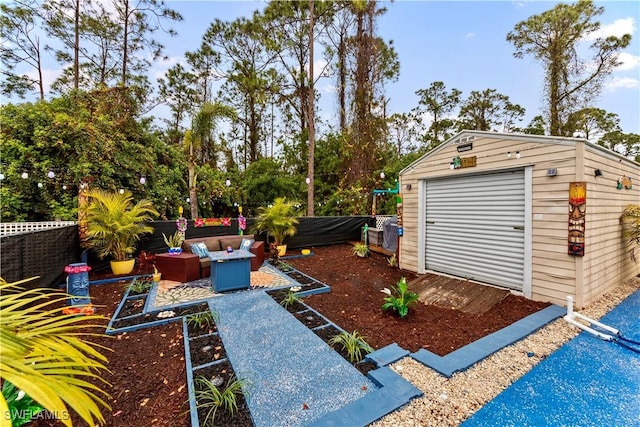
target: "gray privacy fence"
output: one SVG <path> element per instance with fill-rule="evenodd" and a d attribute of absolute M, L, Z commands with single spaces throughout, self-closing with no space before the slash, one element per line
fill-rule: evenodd
<path fill-rule="evenodd" d="M 64 267 L 71 263 L 78 262 L 80 255 L 80 251 L 77 225 L 73 225 L 19 234 L 14 234 L 0 237 L 0 274 L 8 283 L 40 275 L 39 279 L 21 285 L 26 288 L 49 287 L 62 283 L 65 279 Z"/>
<path fill-rule="evenodd" d="M 41 287 L 54 287 L 66 281 L 64 267 L 72 263 L 80 262 L 84 258 L 95 272 L 109 269 L 109 262 L 98 260 L 94 253 L 88 252 L 83 258 L 83 249 L 79 247 L 78 225 L 64 227 L 0 237 L 0 275 L 9 282 L 40 275 L 40 279 L 23 285 L 28 288 Z M 296 234 L 285 241 L 290 249 L 309 248 L 343 243 L 349 241 L 359 241 L 361 237 L 361 229 L 366 223 L 371 227 L 375 226 L 375 218 L 368 216 L 351 216 L 347 217 L 300 217 Z M 151 224 L 154 228 L 153 234 L 143 237 L 138 246 L 139 251 L 144 250 L 153 253 L 164 253 L 169 249 L 164 242 L 162 234 L 170 235 L 176 231 L 176 221 L 155 221 Z M 235 218 L 229 226 L 194 227 L 193 221 L 188 221 L 188 227 L 185 238 L 192 238 L 238 234 L 238 224 Z M 245 234 L 251 234 L 254 222 L 253 218 L 248 218 Z M 266 242 L 266 235 L 262 234 L 255 237 Z"/>

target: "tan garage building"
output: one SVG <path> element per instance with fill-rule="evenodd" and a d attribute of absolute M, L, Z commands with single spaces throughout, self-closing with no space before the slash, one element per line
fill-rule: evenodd
<path fill-rule="evenodd" d="M 414 162 L 399 173 L 402 208 L 399 224 L 401 232 L 399 251 L 400 267 L 421 274 L 431 270 L 519 291 L 528 298 L 565 305 L 567 295 L 573 296 L 577 306 L 581 307 L 626 280 L 640 273 L 640 264 L 630 260 L 620 221 L 621 212 L 629 204 L 640 204 L 640 164 L 583 139 L 473 131 L 463 131 Z"/>

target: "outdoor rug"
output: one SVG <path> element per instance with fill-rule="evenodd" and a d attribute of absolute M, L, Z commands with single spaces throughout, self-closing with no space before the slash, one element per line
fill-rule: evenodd
<path fill-rule="evenodd" d="M 214 291 L 211 285 L 211 279 L 210 277 L 185 283 L 161 280 L 158 285 L 153 288 L 150 293 L 150 301 L 149 309 L 154 309 L 173 306 L 198 301 L 205 300 L 223 295 Z M 249 290 L 256 289 L 271 289 L 297 285 L 297 282 L 283 274 L 269 264 L 265 264 L 257 271 L 252 271 L 250 275 L 251 286 Z"/>

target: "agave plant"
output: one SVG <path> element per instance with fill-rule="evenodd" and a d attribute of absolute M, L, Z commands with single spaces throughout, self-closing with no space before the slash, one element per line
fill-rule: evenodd
<path fill-rule="evenodd" d="M 104 326 L 92 322 L 105 317 L 92 315 L 79 317 L 73 314 L 66 315 L 62 313 L 69 295 L 57 293 L 44 289 L 23 290 L 19 285 L 32 279 L 9 283 L 0 278 L 0 319 L 0 377 L 2 381 L 11 383 L 22 395 L 26 395 L 50 412 L 59 416 L 65 425 L 72 426 L 71 418 L 62 416 L 69 413 L 67 406 L 73 410 L 89 425 L 103 424 L 104 420 L 99 407 L 110 408 L 103 398 L 109 398 L 108 394 L 88 380 L 97 379 L 108 386 L 98 373 L 105 369 L 106 357 L 97 350 L 103 347 L 88 341 L 82 337 L 102 335 L 85 331 L 97 328 L 104 330 Z M 2 414 L 11 414 L 6 397 L 0 394 L 0 410 Z"/>
<path fill-rule="evenodd" d="M 153 207 L 152 202 L 144 199 L 133 205 L 133 197 L 131 192 L 126 191 L 122 194 L 115 192 L 109 192 L 101 190 L 94 190 L 89 193 L 89 203 L 86 209 L 87 233 L 87 245 L 96 250 L 97 254 L 100 259 L 111 257 L 116 261 L 123 261 L 128 259 L 136 249 L 135 245 L 140 239 L 142 235 L 153 232 L 153 228 L 145 223 L 159 214 Z"/>

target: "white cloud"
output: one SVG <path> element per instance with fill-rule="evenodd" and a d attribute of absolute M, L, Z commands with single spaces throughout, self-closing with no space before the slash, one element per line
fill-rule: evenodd
<path fill-rule="evenodd" d="M 475 37 L 475 33 L 474 32 L 470 32 L 466 34 L 465 37 L 466 38 L 473 38 Z"/>
<path fill-rule="evenodd" d="M 321 87 L 321 91 L 324 93 L 336 93 L 337 91 L 337 87 L 334 85 L 329 83 L 327 84 L 326 84 Z"/>
<path fill-rule="evenodd" d="M 634 18 L 628 17 L 629 18 L 619 19 L 615 21 L 611 24 L 601 26 L 600 30 L 590 33 L 584 40 L 594 40 L 598 38 L 605 38 L 611 36 L 621 37 L 625 34 L 631 34 L 633 35 L 636 31 L 636 25 Z"/>
<path fill-rule="evenodd" d="M 42 68 L 42 79 L 45 95 L 49 93 L 53 82 L 62 75 L 63 69 L 54 69 Z M 37 81 L 39 78 L 37 70 L 34 69 L 24 74 L 30 78 Z"/>
<path fill-rule="evenodd" d="M 153 67 L 154 71 L 153 76 L 157 79 L 164 78 L 168 69 L 179 63 L 184 63 L 185 61 L 184 56 L 170 56 L 170 57 L 155 62 Z"/>
<path fill-rule="evenodd" d="M 630 70 L 639 66 L 640 64 L 640 56 L 636 56 L 626 52 L 621 52 L 618 56 L 618 61 L 622 63 L 617 67 L 617 70 Z"/>
<path fill-rule="evenodd" d="M 613 91 L 619 88 L 628 89 L 636 88 L 639 86 L 639 82 L 637 78 L 623 77 L 615 77 L 605 85 L 606 89 L 610 91 Z"/>

